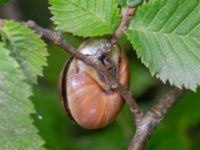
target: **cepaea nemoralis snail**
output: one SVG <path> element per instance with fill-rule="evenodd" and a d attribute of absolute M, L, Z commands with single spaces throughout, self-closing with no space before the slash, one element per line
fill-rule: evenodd
<path fill-rule="evenodd" d="M 73 120 L 82 127 L 90 129 L 94 129 L 103 127 L 112 122 L 112 121 L 117 115 L 120 111 L 124 103 L 124 102 L 120 95 L 106 83 L 103 75 L 97 71 L 80 60 L 74 58 L 67 62 L 64 67 L 61 73 L 60 81 L 59 85 L 60 93 L 63 105 L 65 109 Z M 109 53 L 105 54 L 99 58 L 96 57 L 97 52 L 103 48 L 106 43 L 106 39 L 90 39 L 81 45 L 78 50 L 82 53 L 89 56 L 100 60 L 112 75 L 116 77 L 123 86 L 128 86 L 129 72 L 127 58 L 125 54 L 120 47 L 116 44 Z"/>

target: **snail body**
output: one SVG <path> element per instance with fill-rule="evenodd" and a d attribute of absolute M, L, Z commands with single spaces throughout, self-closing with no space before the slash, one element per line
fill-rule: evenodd
<path fill-rule="evenodd" d="M 90 66 L 79 60 L 74 57 L 65 64 L 61 73 L 60 83 L 59 86 L 62 103 L 69 116 L 78 124 L 83 127 L 89 129 L 95 129 L 103 127 L 112 122 L 122 108 L 124 101 L 119 94 L 106 83 L 106 78 L 100 73 Z M 90 39 L 81 45 L 78 50 L 82 53 L 89 56 L 102 61 L 103 65 L 107 68 L 110 73 L 117 78 L 122 85 L 128 86 L 129 73 L 127 59 L 123 51 L 118 45 L 114 45 L 110 52 L 98 58 L 97 57 L 97 52 L 103 48 L 106 43 L 106 39 Z"/>

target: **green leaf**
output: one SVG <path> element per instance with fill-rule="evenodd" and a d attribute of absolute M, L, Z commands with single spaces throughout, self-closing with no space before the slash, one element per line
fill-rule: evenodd
<path fill-rule="evenodd" d="M 30 114 L 34 112 L 34 108 L 32 104 L 28 99 L 31 95 L 31 89 L 29 85 L 24 81 L 25 77 L 23 73 L 20 69 L 18 64 L 10 55 L 9 50 L 4 47 L 2 43 L 0 43 L 0 131 L 1 135 L 0 140 L 1 149 L 4 150 L 24 150 L 22 149 L 35 150 L 41 149 L 44 142 L 41 138 L 37 133 L 37 129 L 32 125 L 33 120 L 30 118 Z"/>
<path fill-rule="evenodd" d="M 20 65 L 21 68 L 26 76 L 28 82 L 32 83 L 36 83 L 37 77 L 38 76 L 42 76 L 42 72 L 43 66 L 47 65 L 46 60 L 47 62 L 46 57 L 48 54 L 46 49 L 46 45 L 40 38 L 40 37 L 31 30 L 20 24 L 8 20 L 0 30 L 1 33 L 2 31 L 2 35 L 4 40 L 7 44 L 7 49 L 11 50 L 11 54 L 17 61 Z"/>
<path fill-rule="evenodd" d="M 125 7 L 126 5 L 126 0 L 118 0 L 118 4 L 122 7 Z"/>
<path fill-rule="evenodd" d="M 142 3 L 144 1 L 142 0 L 127 0 L 127 3 L 129 7 L 135 7 Z"/>
<path fill-rule="evenodd" d="M 73 33 L 73 34 L 85 37 L 91 36 L 95 36 L 107 34 L 111 34 L 114 30 L 119 24 L 119 11 L 117 7 L 117 3 L 116 0 L 48 0 L 51 5 L 50 9 L 53 15 L 52 19 L 56 25 L 64 31 Z"/>
<path fill-rule="evenodd" d="M 200 18 L 200 0 L 192 0 L 192 2 L 187 0 L 151 0 L 150 2 L 142 5 L 138 10 L 131 23 L 127 32 L 128 37 L 132 44 L 136 50 L 137 54 L 142 60 L 143 63 L 150 69 L 151 73 L 165 82 L 168 80 L 173 86 L 173 84 L 180 88 L 184 86 L 184 87 L 188 89 L 195 90 L 200 83 Z"/>

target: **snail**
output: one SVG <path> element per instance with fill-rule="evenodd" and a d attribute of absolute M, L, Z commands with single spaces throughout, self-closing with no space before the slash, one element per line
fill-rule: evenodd
<path fill-rule="evenodd" d="M 96 129 L 101 128 L 107 125 L 113 121 L 122 108 L 124 101 L 120 95 L 113 89 L 107 84 L 106 79 L 102 73 L 98 72 L 92 67 L 88 65 L 74 57 L 65 64 L 61 73 L 59 84 L 59 93 L 61 97 L 62 103 L 66 111 L 73 121 L 83 127 L 89 129 Z M 128 86 L 129 74 L 128 63 L 127 58 L 125 54 L 120 47 L 116 44 L 112 47 L 111 51 L 97 58 L 97 52 L 102 50 L 106 43 L 107 39 L 90 39 L 82 44 L 78 49 L 82 54 L 89 56 L 102 62 L 102 63 L 114 77 L 118 79 L 121 84 L 127 87 Z"/>

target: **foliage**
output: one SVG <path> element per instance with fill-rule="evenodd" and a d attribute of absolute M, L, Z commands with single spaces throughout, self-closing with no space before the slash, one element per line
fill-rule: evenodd
<path fill-rule="evenodd" d="M 1 42 L 0 47 L 0 100 L 0 104 L 1 109 L 0 114 L 0 131 L 1 135 L 0 142 L 1 147 L 0 149 L 5 150 L 9 150 L 14 148 L 17 149 L 39 149 L 44 142 L 37 134 L 36 128 L 32 124 L 33 120 L 29 116 L 30 114 L 35 112 L 32 103 L 28 100 L 32 93 L 31 90 L 30 85 L 24 82 L 25 77 L 23 72 L 19 68 L 19 66 L 15 59 L 10 56 L 9 50 L 5 48 L 5 47 Z"/>
<path fill-rule="evenodd" d="M 126 0 L 118 0 L 118 4 L 122 7 L 124 7 L 126 4 Z"/>
<path fill-rule="evenodd" d="M 17 61 L 20 65 L 21 68 L 26 76 L 28 82 L 35 83 L 36 83 L 37 78 L 38 74 L 40 77 L 42 74 L 42 69 L 44 65 L 48 65 L 46 63 L 46 58 L 47 54 L 46 47 L 45 43 L 40 39 L 40 37 L 31 30 L 17 23 L 15 23 L 11 21 L 7 21 L 4 26 L 1 30 L 4 41 L 9 49 L 11 50 L 11 55 L 14 56 Z"/>
<path fill-rule="evenodd" d="M 143 0 L 127 0 L 127 2 L 128 6 L 132 7 L 136 7 L 137 6 L 143 2 Z"/>
<path fill-rule="evenodd" d="M 0 139 L 1 149 L 5 150 L 16 149 L 43 149 L 42 146 L 45 143 L 37 133 L 38 132 L 34 125 L 32 125 L 33 120 L 30 118 L 30 114 L 35 113 L 35 110 L 32 104 L 29 100 L 29 98 L 32 94 L 31 85 L 30 83 L 35 83 L 37 76 L 42 75 L 42 68 L 46 63 L 46 59 L 47 53 L 44 42 L 31 30 L 17 23 L 11 21 L 7 21 L 4 25 L 0 30 L 1 35 L 3 40 L 0 45 L 0 101 L 1 105 L 0 118 L 0 131 L 2 136 Z"/>
<path fill-rule="evenodd" d="M 47 52 L 45 43 L 33 31 L 20 24 L 8 20 L 0 30 L 0 72 L 0 131 L 1 135 L 0 140 L 0 149 L 4 150 L 17 149 L 45 149 L 43 146 L 44 142 L 34 125 L 30 114 L 33 114 L 35 124 L 39 130 L 41 136 L 45 139 L 47 148 L 63 150 L 68 149 L 72 150 L 89 149 L 93 148 L 94 150 L 105 149 L 125 150 L 130 140 L 134 133 L 132 116 L 127 106 L 125 106 L 122 112 L 113 123 L 104 129 L 89 131 L 81 128 L 71 122 L 60 105 L 57 89 L 56 89 L 60 71 L 63 65 L 69 56 L 59 48 L 54 45 L 49 45 L 50 56 L 48 62 L 49 66 L 44 71 L 44 75 L 39 82 L 39 86 L 35 86 L 33 91 L 35 95 L 31 98 L 36 107 L 37 113 L 30 99 L 32 92 L 32 84 L 37 82 L 37 77 L 42 75 L 43 67 L 47 64 L 46 61 Z M 194 0 L 190 1 L 184 0 L 152 0 L 147 3 L 142 4 L 137 10 L 126 33 L 128 39 L 124 36 L 120 39 L 120 43 L 126 51 L 130 60 L 131 78 L 131 82 L 130 89 L 132 93 L 138 100 L 143 109 L 151 107 L 154 102 L 166 92 L 166 87 L 163 87 L 160 82 L 151 76 L 149 72 L 140 62 L 137 58 L 137 55 L 150 70 L 151 74 L 155 75 L 165 82 L 167 81 L 179 87 L 185 87 L 189 89 L 195 90 L 200 83 L 200 50 L 200 17 L 200 0 Z M 83 37 L 106 36 L 110 36 L 120 23 L 119 9 L 127 4 L 125 0 L 49 0 L 50 10 L 53 15 L 52 19 L 57 28 L 65 31 L 65 38 L 76 47 L 86 39 L 74 36 L 75 35 Z M 190 92 L 182 99 L 157 129 L 146 149 L 150 150 L 169 149 L 174 150 L 181 149 L 185 150 L 192 149 L 199 149 L 199 140 L 200 134 L 191 132 L 191 130 L 199 130 L 200 111 L 198 111 L 200 106 L 200 90 L 196 93 Z M 19 4 L 31 2 L 31 8 L 38 11 L 26 13 L 30 7 L 29 5 L 23 13 L 28 18 L 33 18 L 40 24 L 48 25 L 41 18 L 48 18 L 44 12 L 47 7 L 47 4 L 38 8 L 40 1 L 20 0 Z M 128 42 L 129 39 L 136 51 L 136 56 L 133 51 Z M 127 2 L 136 2 L 140 2 L 140 0 L 130 0 Z M 8 0 L 0 0 L 1 3 Z"/>
<path fill-rule="evenodd" d="M 192 2 L 185 0 L 153 0 L 148 3 L 144 4 L 138 9 L 136 14 L 133 19 L 127 32 L 128 37 L 136 50 L 137 54 L 142 60 L 143 63 L 150 69 L 151 73 L 165 82 L 168 80 L 170 84 L 174 84 L 178 87 L 182 88 L 182 86 L 188 89 L 195 90 L 200 83 L 200 50 L 200 20 L 199 16 L 200 12 L 200 0 L 193 0 Z"/>
<path fill-rule="evenodd" d="M 49 0 L 50 4 L 51 4 L 51 8 L 50 8 L 53 15 L 52 19 L 56 25 L 57 25 L 64 31 L 73 33 L 73 34 L 85 37 L 91 36 L 95 36 L 107 34 L 111 34 L 114 30 L 119 24 L 119 11 L 117 7 L 117 4 L 115 0 L 80 0 Z"/>

